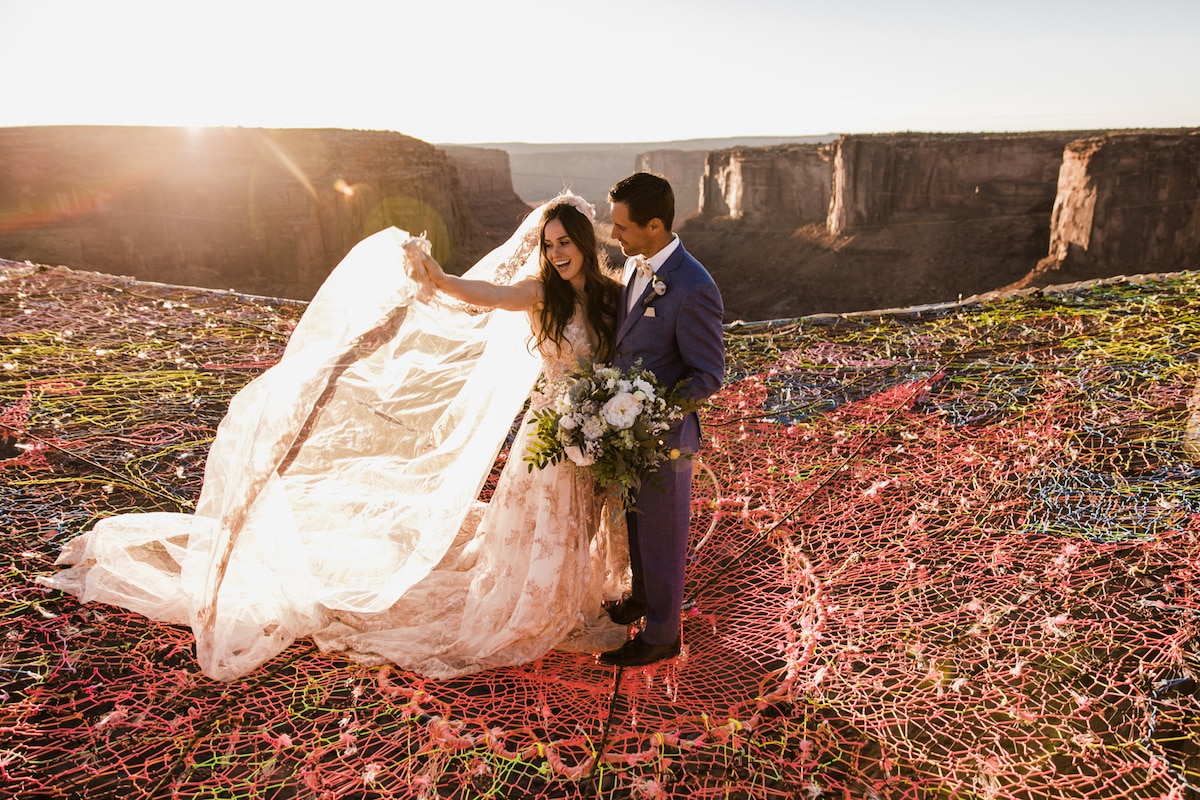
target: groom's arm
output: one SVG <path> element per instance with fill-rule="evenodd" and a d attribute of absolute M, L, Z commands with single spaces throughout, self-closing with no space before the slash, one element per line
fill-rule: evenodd
<path fill-rule="evenodd" d="M 725 373 L 725 350 L 723 338 L 723 301 L 715 283 L 706 275 L 707 280 L 697 281 L 681 306 L 676 328 L 676 338 L 685 368 L 683 394 L 693 400 L 702 401 L 717 391 L 722 384 Z"/>

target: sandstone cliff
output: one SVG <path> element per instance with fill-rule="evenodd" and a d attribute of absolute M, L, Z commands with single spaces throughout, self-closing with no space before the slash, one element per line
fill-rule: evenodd
<path fill-rule="evenodd" d="M 934 303 L 1003 288 L 1200 266 L 1200 131 L 1126 131 L 1113 133 L 913 134 L 841 137 L 836 143 L 777 143 L 712 149 L 595 150 L 597 171 L 620 160 L 667 175 L 677 187 L 679 228 L 686 247 L 713 271 L 726 300 L 726 319 L 763 319 Z M 0 257 L 306 300 L 353 243 L 389 224 L 429 233 L 439 256 L 452 270 L 464 267 L 508 235 L 529 207 L 511 185 L 515 168 L 503 148 L 448 147 L 444 150 L 393 132 L 298 130 L 51 127 L 0 129 Z M 607 187 L 627 171 L 623 168 L 590 189 L 555 175 L 540 202 L 568 185 L 594 202 L 603 221 Z M 579 147 L 536 146 L 559 154 L 587 173 Z M 704 215 L 687 218 L 692 175 L 699 208 L 702 177 Z"/>
<path fill-rule="evenodd" d="M 1065 132 L 1031 134 L 901 134 L 881 136 L 844 136 L 839 143 L 833 165 L 834 192 L 827 225 L 833 235 L 843 235 L 869 228 L 937 218 L 947 220 L 1017 215 L 1032 217 L 1041 225 L 1055 198 L 1056 178 L 1065 145 L 1079 134 Z"/>
<path fill-rule="evenodd" d="M 757 226 L 791 228 L 813 222 L 824 222 L 828 213 L 832 180 L 831 159 L 837 147 L 827 144 L 797 144 L 758 148 L 737 148 L 707 153 L 701 185 L 700 212 L 705 217 L 727 217 Z"/>
<path fill-rule="evenodd" d="M 509 155 L 504 150 L 464 146 L 442 146 L 457 170 L 466 201 L 474 223 L 492 247 L 503 243 L 533 208 L 514 192 Z"/>
<path fill-rule="evenodd" d="M 235 128 L 43 127 L 0 129 L 0 256 L 127 275 L 143 279 L 302 299 L 309 298 L 333 267 L 358 240 L 389 225 L 428 233 L 438 256 L 454 269 L 473 262 L 487 246 L 473 226 L 457 173 L 445 154 L 428 144 L 393 132 Z"/>
<path fill-rule="evenodd" d="M 684 241 L 715 274 L 725 295 L 728 318 L 758 319 L 823 312 L 854 311 L 940 302 L 995 289 L 1022 278 L 1045 252 L 1063 147 L 1078 135 L 1069 131 L 1034 134 L 903 134 L 841 137 L 835 145 L 734 150 L 710 155 L 705 214 L 686 227 Z"/>
<path fill-rule="evenodd" d="M 821 312 L 856 311 L 940 302 L 999 289 L 1200 267 L 1200 131 L 1052 132 L 1028 134 L 908 134 L 842 137 L 833 150 L 828 214 L 782 214 L 790 190 L 809 198 L 809 209 L 821 205 L 823 183 L 800 190 L 799 184 L 820 172 L 793 173 L 774 147 L 710 154 L 705 215 L 689 223 L 682 233 L 689 249 L 711 269 L 724 293 L 728 319 L 759 319 Z"/>
<path fill-rule="evenodd" d="M 1200 268 L 1200 130 L 1165 132 L 1131 132 L 1076 140 L 1067 145 L 1058 177 L 1057 194 L 1052 214 L 1048 254 L 1018 286 L 1037 286 L 1123 274 Z"/>
<path fill-rule="evenodd" d="M 596 206 L 598 219 L 608 220 L 607 193 L 614 183 L 635 171 L 647 170 L 662 174 L 671 180 L 677 195 L 676 212 L 678 223 L 697 213 L 704 154 L 712 150 L 741 146 L 752 147 L 791 143 L 826 141 L 837 137 L 821 136 L 800 137 L 736 137 L 717 139 L 696 139 L 657 142 L 564 144 L 496 143 L 478 146 L 509 152 L 514 192 L 527 203 L 536 204 L 552 197 L 566 187 L 583 196 Z"/>

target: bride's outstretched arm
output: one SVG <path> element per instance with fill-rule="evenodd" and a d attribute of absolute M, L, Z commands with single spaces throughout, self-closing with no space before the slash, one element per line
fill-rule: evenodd
<path fill-rule="evenodd" d="M 527 278 L 510 285 L 500 285 L 481 280 L 467 279 L 446 273 L 435 259 L 418 246 L 406 245 L 407 252 L 425 272 L 430 282 L 439 290 L 472 305 L 516 311 L 530 311 L 542 301 L 542 286 L 540 280 Z"/>

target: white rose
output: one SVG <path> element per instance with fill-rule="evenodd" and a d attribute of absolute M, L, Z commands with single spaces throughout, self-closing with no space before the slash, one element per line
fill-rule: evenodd
<path fill-rule="evenodd" d="M 578 426 L 578 422 L 572 417 L 568 415 L 562 415 L 558 422 L 559 427 L 566 430 L 575 430 Z"/>
<path fill-rule="evenodd" d="M 616 395 L 604 404 L 602 413 L 606 421 L 617 430 L 625 430 L 632 426 L 643 409 L 642 404 L 631 393 L 626 392 Z"/>

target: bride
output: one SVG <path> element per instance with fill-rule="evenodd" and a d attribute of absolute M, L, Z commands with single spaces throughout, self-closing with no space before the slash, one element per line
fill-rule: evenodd
<path fill-rule="evenodd" d="M 539 373 L 554 379 L 579 361 L 611 358 L 619 285 L 601 270 L 592 206 L 567 192 L 531 213 L 510 239 L 460 277 L 446 274 L 428 253 L 428 242 L 391 227 L 360 241 L 322 285 L 291 336 L 281 360 L 235 395 L 213 441 L 195 514 L 151 513 L 109 517 L 65 545 L 57 564 L 71 566 L 38 582 L 75 594 L 81 601 L 115 604 L 157 620 L 191 626 L 202 672 L 223 681 L 249 673 L 302 637 L 312 637 L 321 649 L 367 663 L 390 662 L 434 679 L 536 660 L 552 648 L 597 653 L 622 644 L 628 633 L 601 611 L 603 601 L 620 598 L 629 578 L 623 514 L 606 506 L 615 499 L 597 491 L 589 474 L 567 461 L 534 470 L 522 459 L 534 422 L 527 413 L 489 503 L 477 501 L 499 449 L 527 398 L 534 410 L 551 400 L 532 390 Z"/>

